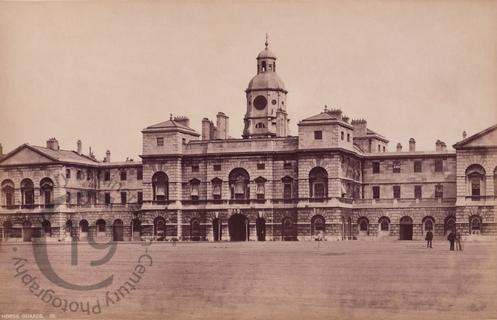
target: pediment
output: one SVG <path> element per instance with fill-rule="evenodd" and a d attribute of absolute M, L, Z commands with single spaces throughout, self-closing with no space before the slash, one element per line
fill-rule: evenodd
<path fill-rule="evenodd" d="M 23 145 L 10 153 L 6 155 L 0 163 L 0 165 L 24 165 L 46 163 L 50 163 L 55 161 L 51 158 L 40 153 L 25 145 Z"/>
<path fill-rule="evenodd" d="M 490 147 L 497 146 L 497 125 L 493 125 L 495 126 L 490 127 L 459 142 L 454 145 L 454 148 L 458 149 L 459 148 L 486 147 Z"/>

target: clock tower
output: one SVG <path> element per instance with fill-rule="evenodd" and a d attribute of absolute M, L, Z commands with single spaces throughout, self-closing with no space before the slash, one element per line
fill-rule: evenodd
<path fill-rule="evenodd" d="M 283 82 L 276 72 L 276 56 L 268 48 L 268 41 L 266 36 L 265 49 L 260 52 L 257 57 L 257 73 L 250 81 L 246 90 L 247 107 L 247 111 L 244 118 L 244 125 L 243 138 L 247 139 L 253 138 L 284 137 L 288 135 L 288 120 L 286 110 L 286 97 L 287 93 Z"/>

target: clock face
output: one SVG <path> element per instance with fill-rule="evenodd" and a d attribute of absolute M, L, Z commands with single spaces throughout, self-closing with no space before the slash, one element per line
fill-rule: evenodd
<path fill-rule="evenodd" d="M 267 99 L 263 96 L 260 95 L 255 98 L 253 103 L 256 109 L 261 110 L 262 110 L 266 107 L 267 103 Z"/>

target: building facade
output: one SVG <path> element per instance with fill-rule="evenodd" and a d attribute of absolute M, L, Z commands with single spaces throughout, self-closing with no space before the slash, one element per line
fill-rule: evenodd
<path fill-rule="evenodd" d="M 56 241 L 83 240 L 89 238 L 129 241 L 153 240 L 162 241 L 269 241 L 278 240 L 423 239 L 426 232 L 431 229 L 436 237 L 445 237 L 447 233 L 456 229 L 467 237 L 497 236 L 496 206 L 497 200 L 497 124 L 454 144 L 455 151 L 447 150 L 446 143 L 436 140 L 434 152 L 416 152 L 416 141 L 411 139 L 406 151 L 399 143 L 393 152 L 388 150 L 389 140 L 369 128 L 365 119 L 350 119 L 337 109 L 327 109 L 298 123 L 298 136 L 290 135 L 286 99 L 288 92 L 277 73 L 276 57 L 267 46 L 257 56 L 257 72 L 247 86 L 243 139 L 229 137 L 229 117 L 221 112 L 217 114 L 215 122 L 204 117 L 200 134 L 191 128 L 188 117 L 175 117 L 142 130 L 143 142 L 141 161 L 112 162 L 108 151 L 103 161 L 98 161 L 92 153 L 84 154 L 80 140 L 75 151 L 61 149 L 56 138 L 49 139 L 44 147 L 25 144 L 0 157 L 1 208 L 0 213 L 0 240 L 5 241 L 32 241 L 38 239 Z"/>

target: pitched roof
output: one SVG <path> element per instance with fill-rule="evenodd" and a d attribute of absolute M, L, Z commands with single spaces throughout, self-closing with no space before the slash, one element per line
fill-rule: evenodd
<path fill-rule="evenodd" d="M 61 162 L 68 162 L 86 164 L 96 164 L 100 162 L 95 159 L 93 159 L 90 157 L 82 154 L 78 154 L 76 151 L 64 150 L 60 149 L 58 150 L 54 150 L 44 147 L 27 145 L 32 148 L 33 148 L 47 156 Z"/>
<path fill-rule="evenodd" d="M 335 116 L 334 116 L 327 112 L 322 112 L 318 114 L 302 120 L 303 121 L 311 121 L 328 120 L 337 120 L 339 119 Z"/>
<path fill-rule="evenodd" d="M 57 162 L 67 162 L 79 164 L 94 165 L 100 163 L 95 159 L 93 159 L 88 156 L 80 154 L 74 151 L 64 150 L 54 150 L 39 146 L 30 145 L 26 143 L 18 147 L 5 155 L 0 159 L 3 161 L 13 156 L 23 149 L 28 149 L 33 151 L 44 156 L 50 160 Z"/>
<path fill-rule="evenodd" d="M 195 130 L 178 122 L 174 120 L 168 120 L 154 125 L 148 126 L 147 129 L 152 129 L 171 128 L 179 128 L 187 130 L 193 131 Z"/>

